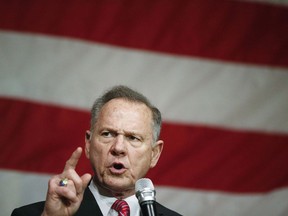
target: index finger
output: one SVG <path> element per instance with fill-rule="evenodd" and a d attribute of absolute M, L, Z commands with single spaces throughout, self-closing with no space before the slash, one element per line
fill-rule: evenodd
<path fill-rule="evenodd" d="M 74 169 L 75 170 L 78 163 L 80 157 L 82 153 L 82 148 L 80 147 L 78 147 L 72 154 L 68 160 L 67 161 L 64 168 L 64 171 L 71 169 Z"/>

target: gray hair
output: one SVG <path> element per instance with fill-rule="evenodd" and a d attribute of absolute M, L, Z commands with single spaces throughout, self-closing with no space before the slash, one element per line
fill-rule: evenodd
<path fill-rule="evenodd" d="M 98 119 L 99 114 L 103 106 L 108 102 L 113 99 L 120 98 L 133 102 L 142 103 L 144 104 L 151 110 L 152 114 L 153 139 L 155 143 L 159 139 L 161 128 L 162 120 L 160 111 L 150 103 L 150 102 L 145 96 L 138 92 L 126 86 L 120 85 L 112 88 L 105 93 L 95 101 L 92 107 L 91 112 L 91 120 L 90 124 L 91 124 L 90 128 L 91 132 L 93 131 L 96 123 Z"/>

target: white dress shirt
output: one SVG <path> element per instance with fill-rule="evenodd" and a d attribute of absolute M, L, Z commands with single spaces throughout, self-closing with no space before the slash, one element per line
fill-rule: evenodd
<path fill-rule="evenodd" d="M 113 209 L 111 209 L 111 207 L 116 200 L 116 198 L 114 197 L 107 197 L 100 194 L 98 189 L 94 182 L 92 181 L 91 181 L 88 187 L 97 201 L 98 204 L 103 216 L 118 216 L 118 212 L 117 212 Z M 130 208 L 130 215 L 133 216 L 140 215 L 140 207 L 137 199 L 135 195 L 133 195 L 129 197 L 125 199 L 124 199 L 128 204 Z"/>

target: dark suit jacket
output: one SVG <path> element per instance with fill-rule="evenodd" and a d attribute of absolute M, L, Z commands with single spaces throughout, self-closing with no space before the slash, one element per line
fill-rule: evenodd
<path fill-rule="evenodd" d="M 102 214 L 97 202 L 96 201 L 93 195 L 89 189 L 90 188 L 86 188 L 83 199 L 82 203 L 81 203 L 80 207 L 76 213 L 75 216 L 102 216 Z M 45 201 L 41 202 L 39 202 L 28 205 L 18 208 L 13 211 L 11 216 L 40 216 L 44 208 Z M 181 216 L 181 215 L 167 208 L 156 202 L 156 205 L 158 216 Z"/>

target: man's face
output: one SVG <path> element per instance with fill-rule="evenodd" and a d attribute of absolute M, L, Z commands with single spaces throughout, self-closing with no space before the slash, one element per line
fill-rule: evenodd
<path fill-rule="evenodd" d="M 123 193 L 127 195 L 134 195 L 134 190 L 135 182 L 140 178 L 144 177 L 149 169 L 155 166 L 160 156 L 163 146 L 163 142 L 159 140 L 153 145 L 152 113 L 148 107 L 141 103 L 130 102 L 123 99 L 113 99 L 106 104 L 102 109 L 90 139 L 86 139 L 86 145 L 85 147 L 86 155 L 90 160 L 94 170 L 97 183 L 102 187 L 114 195 L 118 193 Z"/>

